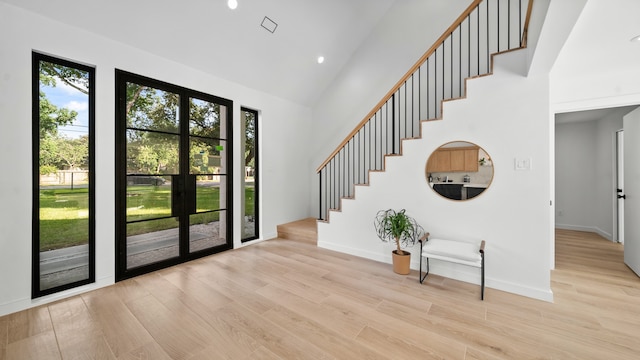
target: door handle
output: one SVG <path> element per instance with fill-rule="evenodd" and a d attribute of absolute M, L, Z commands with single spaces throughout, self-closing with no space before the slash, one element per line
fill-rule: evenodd
<path fill-rule="evenodd" d="M 626 199 L 626 195 L 618 195 L 617 198 L 620 199 Z"/>
<path fill-rule="evenodd" d="M 182 209 L 182 195 L 184 191 L 184 183 L 179 175 L 171 175 L 172 196 L 171 203 L 171 216 L 176 217 L 181 213 Z"/>

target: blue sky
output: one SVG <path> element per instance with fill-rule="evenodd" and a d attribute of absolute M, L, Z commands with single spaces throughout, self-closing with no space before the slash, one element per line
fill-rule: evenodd
<path fill-rule="evenodd" d="M 59 127 L 59 133 L 71 138 L 76 138 L 88 133 L 88 96 L 77 90 L 56 79 L 56 86 L 52 87 L 41 84 L 39 88 L 43 91 L 50 102 L 60 108 L 67 108 L 75 111 L 79 114 L 72 125 Z"/>

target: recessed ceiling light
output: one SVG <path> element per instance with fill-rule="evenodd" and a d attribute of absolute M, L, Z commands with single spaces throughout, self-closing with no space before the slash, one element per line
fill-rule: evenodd
<path fill-rule="evenodd" d="M 640 35 L 636 36 L 630 39 L 631 42 L 640 42 Z"/>
<path fill-rule="evenodd" d="M 322 64 L 324 62 L 325 58 L 322 56 L 318 56 L 317 61 L 318 64 Z"/>
<path fill-rule="evenodd" d="M 238 4 L 237 0 L 228 0 L 227 4 L 230 9 L 232 9 L 232 10 L 237 8 Z"/>

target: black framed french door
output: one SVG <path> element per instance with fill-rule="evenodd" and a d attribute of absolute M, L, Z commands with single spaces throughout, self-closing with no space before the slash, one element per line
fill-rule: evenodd
<path fill-rule="evenodd" d="M 116 70 L 116 266 L 117 281 L 231 248 L 233 244 L 232 233 L 232 101 L 123 71 Z"/>

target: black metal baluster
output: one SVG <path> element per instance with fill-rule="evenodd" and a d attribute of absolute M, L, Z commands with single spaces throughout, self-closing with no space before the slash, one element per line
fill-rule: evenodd
<path fill-rule="evenodd" d="M 459 33 L 459 52 L 458 56 L 459 60 L 459 76 L 458 83 L 459 87 L 458 92 L 458 97 L 462 97 L 462 89 L 461 91 L 462 85 L 461 86 L 462 80 L 462 24 L 461 22 L 458 29 Z"/>
<path fill-rule="evenodd" d="M 487 52 L 487 70 L 486 74 L 490 72 L 490 64 L 489 66 L 490 60 L 490 39 L 489 24 L 490 20 L 489 9 L 489 0 L 485 0 L 487 1 L 487 8 L 486 15 L 487 13 L 486 19 L 487 19 L 486 23 L 487 29 L 486 35 L 487 43 L 486 54 Z"/>
<path fill-rule="evenodd" d="M 377 170 L 378 168 L 377 169 L 378 161 L 377 163 L 378 158 L 377 153 L 378 153 L 377 148 L 378 144 L 377 141 L 378 137 L 377 116 L 377 111 L 374 115 L 374 128 L 375 132 L 374 143 L 374 169 Z"/>
<path fill-rule="evenodd" d="M 442 118 L 443 104 L 443 102 L 445 98 L 445 68 L 445 63 L 446 59 L 445 54 L 446 50 L 445 41 L 442 42 L 442 95 L 440 103 L 439 101 L 440 118 Z"/>
<path fill-rule="evenodd" d="M 449 36 L 450 42 L 450 99 L 453 98 L 453 69 L 454 71 L 453 64 L 453 57 L 454 59 L 453 50 L 454 46 L 453 45 L 453 32 L 451 32 Z"/>
<path fill-rule="evenodd" d="M 361 160 L 360 156 L 361 142 L 361 133 L 362 129 L 357 132 L 357 140 L 358 144 L 357 149 L 357 159 L 358 159 L 356 168 L 357 178 L 357 184 L 360 184 L 360 174 Z"/>
<path fill-rule="evenodd" d="M 340 203 L 341 189 L 341 177 L 342 179 L 341 172 L 341 161 L 340 156 L 341 150 L 337 155 L 337 162 L 336 191 L 337 189 L 335 208 L 339 208 Z"/>
<path fill-rule="evenodd" d="M 430 111 L 429 107 L 430 101 L 430 78 L 431 78 L 430 74 L 429 57 L 426 62 L 427 66 L 426 85 L 427 90 L 426 99 L 426 111 L 427 115 L 426 120 L 430 119 Z"/>
<path fill-rule="evenodd" d="M 500 1 L 497 1 L 496 5 L 497 13 L 497 50 L 499 53 L 500 49 Z"/>
<path fill-rule="evenodd" d="M 471 16 L 470 13 L 467 17 L 468 29 L 467 39 L 468 49 L 468 70 L 467 77 L 471 77 L 471 49 L 470 45 L 471 41 L 471 30 L 470 32 L 471 24 Z"/>
<path fill-rule="evenodd" d="M 407 136 L 407 122 L 408 118 L 407 113 L 407 81 L 405 81 L 404 84 L 404 127 L 405 125 L 404 132 L 402 138 L 406 138 Z M 399 139 L 401 138 L 400 134 L 401 130 L 399 125 L 398 127 L 399 131 L 398 137 Z M 400 119 L 400 109 L 398 109 L 398 116 Z M 395 110 L 394 108 L 393 115 L 395 118 Z M 400 105 L 400 102 L 397 104 Z M 394 152 L 395 154 L 395 150 L 394 148 Z"/>
<path fill-rule="evenodd" d="M 385 116 L 387 123 L 386 130 L 387 128 L 387 137 L 389 133 L 389 127 L 391 132 L 391 152 L 388 151 L 388 148 L 386 149 L 385 154 L 394 154 L 396 151 L 396 147 L 398 143 L 396 137 L 400 137 L 401 128 L 399 120 L 401 120 L 395 116 L 395 96 L 392 96 L 391 103 L 391 109 L 389 109 L 389 104 L 385 104 L 386 109 Z M 401 96 L 398 88 L 398 98 Z M 389 115 L 389 111 L 391 111 L 391 116 Z M 399 124 L 396 129 L 396 123 Z"/>
<path fill-rule="evenodd" d="M 421 65 L 418 69 L 418 120 L 419 124 L 422 118 L 421 111 L 421 102 L 422 104 L 421 97 L 421 70 L 422 66 Z"/>
<path fill-rule="evenodd" d="M 508 34 L 507 41 L 507 50 L 511 49 L 511 0 L 508 1 L 507 14 L 507 36 Z"/>
<path fill-rule="evenodd" d="M 346 148 L 343 147 L 343 150 L 341 151 L 342 155 L 341 163 L 342 167 L 342 172 L 340 178 L 341 187 L 340 190 L 340 194 L 339 199 L 343 198 L 346 192 L 345 185 L 346 173 L 346 169 L 345 162 L 346 164 L 345 158 L 346 152 Z"/>
<path fill-rule="evenodd" d="M 519 21 L 519 30 L 518 34 L 519 40 L 519 47 L 522 47 L 523 32 L 522 25 L 522 0 L 519 0 L 519 12 L 518 10 L 519 17 L 518 15 Z M 530 1 L 532 0 L 528 0 Z"/>
<path fill-rule="evenodd" d="M 438 79 L 437 72 L 437 47 L 434 52 L 435 56 L 434 57 L 434 118 L 437 118 L 438 113 L 437 102 L 437 77 Z"/>
<path fill-rule="evenodd" d="M 319 173 L 319 209 L 318 218 L 319 220 L 323 220 L 322 215 L 322 169 Z"/>
<path fill-rule="evenodd" d="M 415 108 L 415 104 L 413 103 L 415 98 L 414 93 L 416 91 L 415 88 L 416 84 L 413 76 L 415 72 L 411 75 L 411 119 L 410 124 L 411 122 L 411 137 L 413 137 L 413 131 L 415 119 L 414 120 Z M 408 118 L 409 116 L 407 113 L 407 94 L 405 90 L 404 101 L 404 116 Z M 407 138 L 409 136 L 408 132 L 407 134 Z M 419 66 L 417 70 L 420 70 Z"/>
<path fill-rule="evenodd" d="M 480 9 L 479 7 L 475 10 L 477 10 L 476 15 L 477 13 L 477 74 L 479 77 L 480 71 Z"/>
<path fill-rule="evenodd" d="M 330 174 L 329 183 L 328 201 L 327 205 L 328 209 L 332 209 L 333 203 L 333 183 L 334 179 L 333 166 L 333 158 L 329 163 Z"/>

